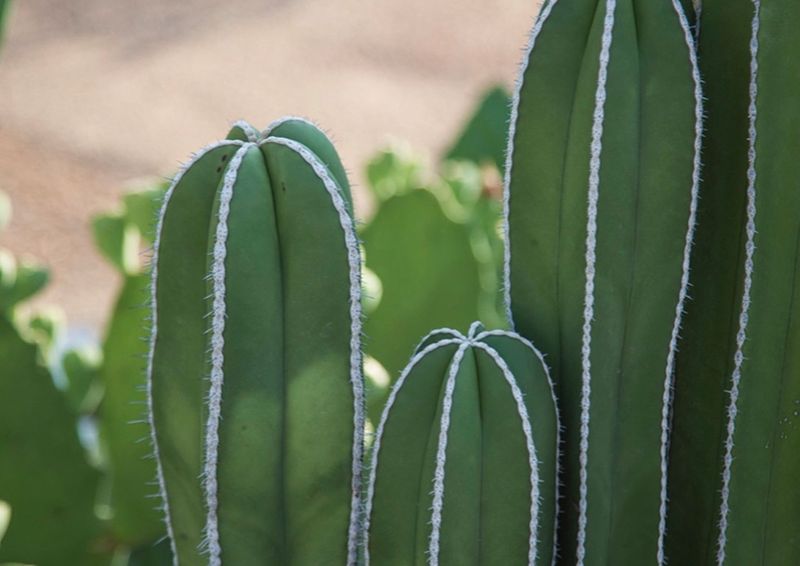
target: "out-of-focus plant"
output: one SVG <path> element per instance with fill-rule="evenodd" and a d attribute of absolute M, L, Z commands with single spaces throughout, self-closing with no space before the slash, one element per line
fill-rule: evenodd
<path fill-rule="evenodd" d="M 499 299 L 502 246 L 499 229 L 501 183 L 498 166 L 504 149 L 508 112 L 508 95 L 498 86 L 485 93 L 461 134 L 435 167 L 428 165 L 425 157 L 402 144 L 396 144 L 372 157 L 366 168 L 368 185 L 376 203 L 376 211 L 360 232 L 365 254 L 366 271 L 365 278 L 366 293 L 376 300 L 367 301 L 365 330 L 367 354 L 382 365 L 392 380 L 396 379 L 416 344 L 431 328 L 450 327 L 465 330 L 473 320 L 481 320 L 490 328 L 504 325 Z M 374 398 L 384 398 L 389 386 L 374 383 L 368 370 L 368 383 Z M 374 409 L 369 414 L 374 424 L 377 416 Z M 376 400 L 371 407 L 382 406 Z"/>

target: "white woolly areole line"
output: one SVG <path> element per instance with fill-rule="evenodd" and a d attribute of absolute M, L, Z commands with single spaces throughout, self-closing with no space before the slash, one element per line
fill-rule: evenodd
<path fill-rule="evenodd" d="M 219 540 L 218 515 L 218 474 L 219 424 L 221 415 L 222 395 L 224 376 L 224 334 L 226 319 L 226 269 L 225 262 L 227 254 L 228 218 L 236 180 L 241 163 L 246 153 L 255 144 L 247 143 L 237 150 L 225 172 L 219 198 L 218 214 L 212 258 L 211 276 L 213 287 L 211 334 L 211 362 L 210 385 L 208 395 L 208 414 L 205 439 L 205 463 L 203 475 L 207 511 L 204 543 L 209 555 L 209 566 L 221 566 L 221 548 Z"/>
<path fill-rule="evenodd" d="M 415 350 L 415 354 L 423 344 L 432 337 L 438 334 L 446 335 L 464 340 L 467 338 L 459 332 L 455 330 L 450 328 L 442 327 L 443 328 L 438 328 L 431 331 L 420 341 Z"/>
<path fill-rule="evenodd" d="M 561 459 L 562 455 L 561 446 L 561 421 L 554 384 L 551 377 L 550 370 L 544 359 L 544 355 L 527 339 L 515 333 L 503 330 L 492 330 L 483 332 L 474 337 L 477 342 L 489 336 L 504 336 L 518 341 L 530 349 L 539 360 L 545 372 L 549 387 L 556 417 L 556 459 L 554 524 L 557 525 L 560 512 L 559 502 L 560 496 Z M 557 529 L 554 529 L 553 551 L 552 566 L 556 566 L 558 555 L 558 547 L 557 543 L 558 535 Z"/>
<path fill-rule="evenodd" d="M 608 67 L 613 34 L 616 0 L 606 0 L 606 8 L 601 46 L 592 130 L 587 219 L 585 285 L 582 337 L 582 378 L 579 471 L 580 479 L 578 539 L 577 544 L 577 566 L 583 566 L 585 557 L 588 499 L 587 479 L 591 393 L 591 336 L 594 313 L 594 299 L 596 264 L 597 219 L 603 132 L 605 115 L 606 87 Z"/>
<path fill-rule="evenodd" d="M 147 380 L 146 387 L 148 412 L 151 438 L 156 464 L 157 481 L 161 498 L 163 503 L 164 521 L 172 552 L 174 565 L 178 566 L 179 562 L 174 533 L 172 526 L 165 481 L 156 431 L 153 398 L 153 364 L 158 331 L 157 291 L 158 273 L 158 260 L 164 220 L 173 192 L 187 170 L 196 162 L 210 151 L 219 147 L 232 146 L 241 146 L 242 142 L 234 140 L 224 140 L 216 142 L 205 147 L 193 155 L 192 159 L 178 171 L 165 194 L 158 218 L 151 261 L 151 279 L 150 283 L 152 324 L 147 362 Z"/>
<path fill-rule="evenodd" d="M 758 59 L 761 0 L 753 0 L 754 12 L 751 29 L 750 52 L 750 75 L 749 94 L 750 100 L 748 112 L 749 122 L 749 131 L 747 205 L 747 218 L 746 229 L 747 241 L 745 247 L 744 282 L 738 332 L 736 338 L 737 349 L 734 355 L 734 365 L 728 410 L 727 433 L 722 481 L 717 562 L 719 566 L 723 566 L 726 558 L 726 551 L 730 488 L 732 470 L 735 428 L 742 367 L 744 360 L 743 348 L 746 341 L 754 266 L 756 223 L 756 165 L 758 70 Z"/>
<path fill-rule="evenodd" d="M 353 454 L 351 487 L 352 491 L 350 519 L 348 534 L 348 566 L 353 566 L 357 563 L 359 541 L 363 516 L 361 493 L 363 462 L 365 415 L 365 404 L 361 347 L 361 264 L 360 251 L 354 223 L 340 188 L 323 162 L 304 145 L 291 139 L 272 136 L 265 139 L 262 143 L 284 146 L 298 154 L 312 169 L 315 174 L 323 184 L 339 217 L 340 225 L 344 234 L 349 269 L 350 297 L 350 379 L 353 390 L 354 402 L 354 431 L 352 449 Z"/>
<path fill-rule="evenodd" d="M 463 345 L 466 338 L 454 331 L 449 331 L 457 335 L 457 337 L 439 341 L 429 345 L 416 353 L 402 372 L 392 389 L 383 410 L 373 441 L 373 462 L 370 471 L 365 508 L 364 537 L 364 556 L 365 566 L 369 565 L 370 561 L 369 546 L 369 539 L 372 507 L 373 505 L 380 451 L 385 427 L 398 394 L 404 385 L 409 374 L 423 358 L 435 350 L 451 345 Z M 438 329 L 422 339 L 421 344 L 434 334 L 448 329 Z"/>
<path fill-rule="evenodd" d="M 244 120 L 236 120 L 232 125 L 232 127 L 238 127 L 243 130 L 248 139 L 248 141 L 253 143 L 257 142 L 260 134 L 251 124 Z"/>
<path fill-rule="evenodd" d="M 502 226 L 505 237 L 504 256 L 504 302 L 507 320 L 511 328 L 514 328 L 513 316 L 511 310 L 511 292 L 510 265 L 511 261 L 509 213 L 510 209 L 510 185 L 512 172 L 514 148 L 514 140 L 516 133 L 521 93 L 523 86 L 524 78 L 535 43 L 544 24 L 558 0 L 547 0 L 546 4 L 541 8 L 532 28 L 521 64 L 518 73 L 511 105 L 508 137 L 505 160 L 504 188 L 503 193 L 503 213 Z"/>
<path fill-rule="evenodd" d="M 703 114 L 702 86 L 697 57 L 696 44 L 688 21 L 679 0 L 671 0 L 677 15 L 688 47 L 694 87 L 695 109 L 695 129 L 693 167 L 688 223 L 683 255 L 681 283 L 666 364 L 664 387 L 662 402 L 660 459 L 661 473 L 658 544 L 657 549 L 657 564 L 661 566 L 665 564 L 664 540 L 666 532 L 668 473 L 668 464 L 675 364 L 675 359 L 686 298 L 688 293 L 691 252 L 694 240 L 701 165 L 701 152 L 703 128 L 702 120 Z"/>
<path fill-rule="evenodd" d="M 530 469 L 531 501 L 529 525 L 529 547 L 528 560 L 529 566 L 535 566 L 538 553 L 538 546 L 539 517 L 541 496 L 539 486 L 540 480 L 539 465 L 534 442 L 530 418 L 520 389 L 512 372 L 497 351 L 484 343 L 475 341 L 472 345 L 486 352 L 501 371 L 511 390 L 512 395 L 516 404 L 526 442 Z"/>
<path fill-rule="evenodd" d="M 440 537 L 445 485 L 445 470 L 449 428 L 453 402 L 453 397 L 456 380 L 464 354 L 470 343 L 466 341 L 459 346 L 452 360 L 445 387 L 445 393 L 443 401 L 434 475 L 433 496 L 431 518 L 431 531 L 428 550 L 429 557 L 428 562 L 429 566 L 438 566 L 439 561 Z"/>

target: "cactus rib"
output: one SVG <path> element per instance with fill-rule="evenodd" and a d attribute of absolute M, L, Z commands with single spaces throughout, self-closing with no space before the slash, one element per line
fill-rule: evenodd
<path fill-rule="evenodd" d="M 156 431 L 155 415 L 153 404 L 153 366 L 155 349 L 158 333 L 158 314 L 157 295 L 158 273 L 158 260 L 161 236 L 166 212 L 174 191 L 188 169 L 205 155 L 211 151 L 220 147 L 233 146 L 241 146 L 242 142 L 227 140 L 211 143 L 196 153 L 189 162 L 184 165 L 174 177 L 165 195 L 158 217 L 151 263 L 150 299 L 151 303 L 151 324 L 150 345 L 147 360 L 147 378 L 146 389 L 152 448 L 156 462 L 157 480 L 167 535 L 169 539 L 175 566 L 178 566 L 178 556 L 167 494 L 163 468 Z"/>
<path fill-rule="evenodd" d="M 349 303 L 351 324 L 350 352 L 350 376 L 354 394 L 353 408 L 354 422 L 352 473 L 352 496 L 349 528 L 348 533 L 348 565 L 356 565 L 362 520 L 361 482 L 362 478 L 365 415 L 365 399 L 364 386 L 361 372 L 362 358 L 360 341 L 361 335 L 361 262 L 358 241 L 353 221 L 342 194 L 328 169 L 306 146 L 288 138 L 270 136 L 260 143 L 285 146 L 301 156 L 323 183 L 338 214 L 341 227 L 344 233 L 349 265 L 350 295 Z"/>

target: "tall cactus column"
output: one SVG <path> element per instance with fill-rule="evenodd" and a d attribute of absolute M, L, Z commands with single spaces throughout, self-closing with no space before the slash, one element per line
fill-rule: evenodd
<path fill-rule="evenodd" d="M 363 391 L 360 364 L 360 259 L 352 218 L 348 184 L 333 147 L 324 135 L 308 122 L 291 118 L 275 123 L 262 135 L 243 122 L 234 127 L 228 139 L 202 150 L 176 178 L 162 208 L 153 261 L 153 327 L 149 371 L 151 421 L 160 482 L 175 565 L 355 564 L 361 511 L 360 492 L 363 418 Z"/>
<path fill-rule="evenodd" d="M 513 105 L 506 175 L 506 287 L 508 314 L 514 328 L 548 354 L 565 425 L 564 511 L 559 534 L 563 564 L 616 565 L 663 564 L 671 390 L 677 339 L 688 286 L 688 267 L 698 188 L 702 101 L 692 30 L 679 0 L 549 0 L 535 22 Z"/>
<path fill-rule="evenodd" d="M 800 242 L 800 164 L 797 155 L 800 114 L 800 48 L 800 4 L 791 0 L 704 0 L 700 31 L 701 63 L 708 88 L 709 134 L 704 152 L 708 172 L 703 183 L 704 204 L 700 211 L 700 248 L 693 264 L 697 299 L 689 311 L 686 348 L 679 359 L 672 468 L 686 480 L 673 483 L 670 556 L 675 563 L 727 566 L 795 564 L 800 556 L 800 407 Z"/>
<path fill-rule="evenodd" d="M 558 420 L 553 389 L 540 353 L 525 339 L 504 331 L 484 331 L 476 322 L 466 337 L 448 328 L 434 331 L 420 343 L 412 360 L 396 382 L 376 432 L 367 502 L 366 563 L 384 566 L 432 565 L 477 566 L 503 565 L 550 566 L 554 559 L 554 536 L 557 513 Z"/>

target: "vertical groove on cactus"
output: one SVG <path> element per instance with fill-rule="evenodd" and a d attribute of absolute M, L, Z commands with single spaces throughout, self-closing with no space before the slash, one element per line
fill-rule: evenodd
<path fill-rule="evenodd" d="M 588 499 L 587 473 L 589 440 L 591 390 L 591 336 L 594 313 L 594 298 L 597 222 L 602 144 L 606 95 L 606 84 L 610 51 L 613 35 L 616 0 L 606 0 L 606 8 L 600 54 L 592 132 L 588 202 L 586 245 L 585 291 L 583 319 L 582 352 L 582 369 L 580 463 L 580 494 L 577 556 L 578 566 L 582 566 L 585 558 L 585 548 L 587 521 Z"/>
<path fill-rule="evenodd" d="M 449 428 L 455 384 L 463 356 L 469 344 L 462 341 L 452 360 L 447 378 L 441 418 L 439 429 L 439 435 L 434 476 L 433 501 L 431 516 L 431 531 L 428 552 L 430 566 L 438 566 L 439 560 L 439 549 L 442 511 L 445 485 L 445 469 Z"/>
<path fill-rule="evenodd" d="M 664 541 L 666 532 L 668 463 L 672 410 L 673 388 L 677 347 L 685 304 L 688 295 L 691 254 L 695 231 L 701 167 L 701 153 L 703 130 L 703 110 L 702 87 L 695 40 L 687 18 L 682 7 L 677 0 L 673 0 L 673 4 L 686 38 L 694 83 L 695 107 L 695 118 L 696 122 L 694 148 L 695 153 L 693 166 L 691 196 L 687 231 L 683 259 L 680 291 L 675 311 L 675 320 L 672 331 L 665 372 L 665 382 L 662 406 L 661 437 L 661 502 L 659 512 L 659 531 L 657 555 L 657 563 L 661 566 L 665 563 Z"/>
<path fill-rule="evenodd" d="M 734 440 L 741 373 L 744 356 L 743 350 L 747 337 L 754 265 L 756 224 L 756 163 L 758 75 L 758 60 L 761 0 L 752 0 L 754 11 L 751 25 L 750 52 L 750 73 L 748 119 L 748 133 L 749 139 L 747 181 L 747 213 L 744 273 L 744 283 L 734 359 L 734 364 L 728 409 L 721 496 L 717 561 L 720 566 L 724 564 L 726 557 L 727 534 L 731 475 L 733 460 Z"/>
<path fill-rule="evenodd" d="M 451 345 L 461 344 L 461 339 L 459 334 L 449 329 L 436 329 L 422 339 L 421 344 L 423 344 L 432 337 L 441 333 L 446 333 L 454 336 L 453 338 L 437 341 L 418 350 L 404 369 L 393 387 L 385 404 L 381 418 L 375 433 L 372 450 L 374 460 L 380 452 L 383 433 L 389 413 L 393 406 L 398 394 L 410 373 L 425 356 L 438 349 Z M 369 540 L 371 515 L 375 491 L 375 484 L 377 473 L 377 467 L 373 465 L 370 470 L 365 506 L 364 531 L 364 557 L 366 566 L 370 565 Z"/>
<path fill-rule="evenodd" d="M 352 474 L 352 493 L 350 519 L 348 535 L 348 566 L 356 565 L 363 519 L 361 492 L 365 417 L 365 401 L 361 370 L 362 358 L 360 342 L 361 332 L 361 264 L 359 246 L 354 225 L 346 203 L 334 180 L 325 165 L 303 145 L 291 139 L 272 136 L 266 138 L 261 144 L 275 144 L 284 146 L 294 151 L 303 158 L 323 183 L 339 216 L 340 223 L 345 236 L 349 266 L 351 335 L 350 350 L 350 373 L 354 394 L 354 422 Z"/>
<path fill-rule="evenodd" d="M 224 146 L 242 146 L 241 142 L 226 140 L 216 142 L 207 146 L 196 153 L 189 162 L 185 164 L 175 176 L 165 195 L 158 217 L 151 261 L 151 325 L 150 346 L 147 361 L 147 381 L 146 386 L 147 394 L 148 414 L 153 452 L 156 463 L 157 481 L 164 517 L 164 521 L 172 552 L 174 565 L 178 566 L 178 558 L 163 470 L 156 433 L 155 417 L 153 407 L 153 386 L 152 382 L 154 354 L 158 331 L 157 295 L 158 257 L 161 236 L 165 214 L 174 190 L 189 167 L 209 151 Z"/>
<path fill-rule="evenodd" d="M 209 554 L 209 566 L 220 566 L 221 560 L 217 511 L 218 505 L 217 482 L 217 473 L 219 438 L 219 424 L 221 415 L 222 391 L 224 376 L 224 335 L 226 315 L 226 276 L 225 261 L 227 254 L 228 216 L 235 183 L 239 169 L 245 154 L 255 144 L 247 142 L 235 153 L 225 174 L 220 196 L 215 239 L 213 250 L 213 261 L 210 275 L 213 285 L 210 386 L 208 396 L 208 415 L 205 442 L 206 461 L 203 474 L 207 511 L 204 546 Z"/>
<path fill-rule="evenodd" d="M 512 173 L 515 135 L 519 112 L 520 98 L 526 71 L 537 39 L 544 24 L 558 0 L 546 0 L 539 13 L 532 28 L 520 67 L 517 75 L 511 107 L 505 165 L 503 199 L 503 211 L 502 226 L 504 237 L 504 248 L 503 281 L 504 303 L 506 318 L 511 329 L 514 330 L 514 321 L 511 306 L 511 241 L 509 228 L 510 182 Z"/>

